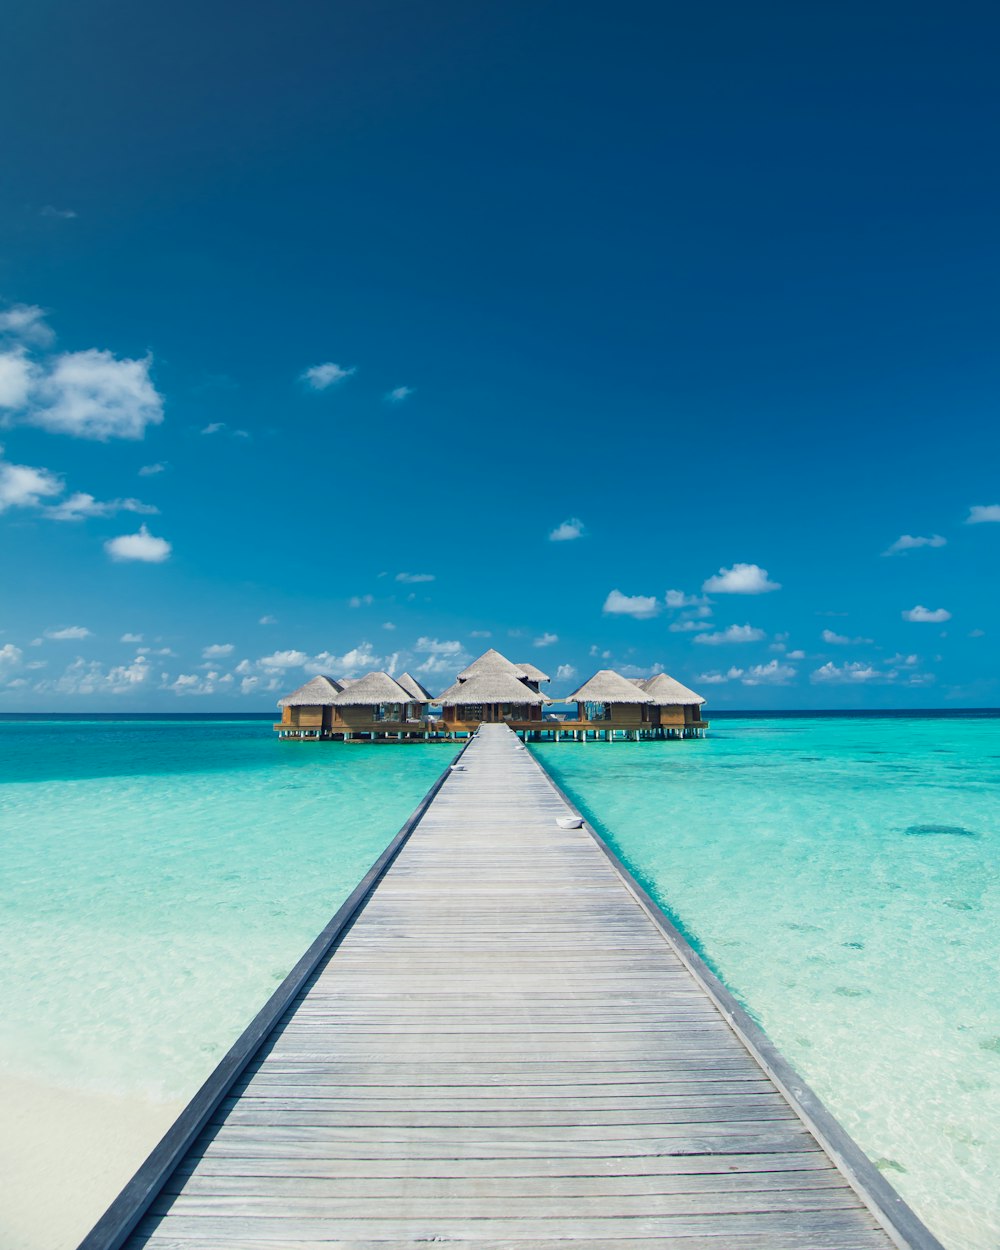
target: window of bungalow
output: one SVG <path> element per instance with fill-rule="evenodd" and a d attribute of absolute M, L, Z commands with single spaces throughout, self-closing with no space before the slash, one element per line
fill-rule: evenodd
<path fill-rule="evenodd" d="M 400 704 L 380 704 L 373 707 L 372 719 L 377 722 L 386 721 L 398 721 L 400 718 Z"/>
<path fill-rule="evenodd" d="M 611 719 L 611 705 L 598 702 L 589 702 L 585 705 L 587 719 L 593 721 Z"/>

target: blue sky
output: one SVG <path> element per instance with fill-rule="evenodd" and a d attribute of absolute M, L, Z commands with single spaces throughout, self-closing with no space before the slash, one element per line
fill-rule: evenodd
<path fill-rule="evenodd" d="M 442 690 L 464 659 L 491 645 L 552 672 L 556 694 L 599 667 L 669 671 L 722 707 L 986 706 L 1000 704 L 998 325 L 996 10 L 989 6 L 653 4 L 359 3 L 246 6 L 42 2 L 10 14 L 0 55 L 0 99 L 7 121 L 0 183 L 0 710 L 262 710 L 310 673 L 408 667 Z"/>

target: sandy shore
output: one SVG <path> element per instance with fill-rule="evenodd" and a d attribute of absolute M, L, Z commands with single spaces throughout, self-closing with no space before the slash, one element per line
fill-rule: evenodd
<path fill-rule="evenodd" d="M 72 1250 L 101 1215 L 178 1114 L 182 1103 L 162 1103 L 79 1092 L 0 1074 L 0 1105 L 3 1109 L 0 1137 L 0 1176 L 4 1177 L 0 1202 L 0 1244 L 7 1250 Z"/>

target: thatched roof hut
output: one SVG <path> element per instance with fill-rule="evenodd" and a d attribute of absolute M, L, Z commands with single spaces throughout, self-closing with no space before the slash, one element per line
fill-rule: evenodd
<path fill-rule="evenodd" d="M 506 673 L 521 679 L 527 676 L 524 668 L 513 663 L 495 649 L 490 648 L 475 660 L 459 674 L 457 680 L 462 682 L 482 673 Z"/>
<path fill-rule="evenodd" d="M 643 688 L 652 702 L 659 706 L 682 706 L 703 705 L 706 700 L 664 672 L 653 676 L 644 682 Z"/>
<path fill-rule="evenodd" d="M 514 666 L 524 673 L 528 680 L 535 683 L 548 682 L 552 679 L 536 666 L 529 663 L 519 663 Z"/>
<path fill-rule="evenodd" d="M 354 681 L 333 700 L 335 706 L 374 706 L 384 704 L 405 704 L 411 701 L 411 695 L 387 673 L 380 671 L 373 671 Z"/>
<path fill-rule="evenodd" d="M 400 676 L 394 680 L 409 694 L 411 701 L 419 703 L 429 703 L 435 701 L 428 690 L 416 679 L 406 671 Z"/>
<path fill-rule="evenodd" d="M 454 706 L 466 705 L 515 704 L 541 705 L 552 702 L 547 696 L 533 690 L 511 673 L 495 669 L 475 674 L 465 680 L 459 680 L 434 701 L 443 705 Z"/>
<path fill-rule="evenodd" d="M 326 676 L 316 675 L 290 694 L 279 700 L 277 706 L 282 707 L 305 706 L 312 707 L 333 705 L 342 689 L 341 684 Z"/>
<path fill-rule="evenodd" d="M 652 702 L 645 691 L 614 670 L 608 669 L 599 671 L 573 693 L 566 697 L 565 702 L 635 705 Z"/>

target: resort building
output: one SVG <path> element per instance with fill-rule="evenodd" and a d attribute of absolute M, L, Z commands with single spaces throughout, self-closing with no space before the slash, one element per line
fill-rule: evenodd
<path fill-rule="evenodd" d="M 667 731 L 667 736 L 702 736 L 708 723 L 702 720 L 701 710 L 706 700 L 665 673 L 659 673 L 642 682 L 642 688 L 652 701 L 654 708 L 654 719 L 661 729 Z"/>
<path fill-rule="evenodd" d="M 551 678 L 533 664 L 514 663 L 491 647 L 460 673 L 453 685 L 436 698 L 409 672 L 397 678 L 376 670 L 358 679 L 314 677 L 279 702 L 283 719 L 275 727 L 281 737 L 302 740 L 332 739 L 355 741 L 447 740 L 468 736 L 484 723 L 505 723 L 525 739 L 634 740 L 653 738 L 689 738 L 703 736 L 708 723 L 702 719 L 703 698 L 663 672 L 646 679 L 629 679 L 608 668 L 597 673 L 560 703 L 577 703 L 576 718 L 544 711 L 554 701 L 539 688 Z M 439 716 L 432 713 L 432 706 L 442 708 Z"/>
<path fill-rule="evenodd" d="M 659 674 L 647 679 L 628 679 L 610 668 L 598 672 L 564 700 L 577 703 L 577 720 L 564 722 L 565 729 L 611 741 L 619 737 L 630 739 L 673 737 L 686 738 L 703 736 L 708 724 L 700 718 L 704 699 L 666 674 Z"/>
<path fill-rule="evenodd" d="M 356 680 L 335 681 L 326 677 L 315 677 L 278 704 L 283 710 L 282 721 L 275 727 L 281 738 L 367 740 L 425 736 L 425 721 L 430 695 L 407 673 L 405 686 L 385 672 L 373 671 Z"/>
<path fill-rule="evenodd" d="M 481 723 L 506 722 L 519 727 L 540 727 L 542 719 L 542 707 L 552 701 L 532 687 L 528 682 L 501 668 L 483 669 L 468 678 L 460 679 L 437 699 L 443 709 L 442 720 L 450 732 L 474 731 Z"/>
<path fill-rule="evenodd" d="M 332 721 L 332 708 L 334 700 L 343 690 L 343 685 L 325 676 L 315 676 L 289 695 L 278 701 L 278 705 L 282 710 L 282 721 L 275 727 L 281 737 L 310 738 L 326 737 Z"/>

